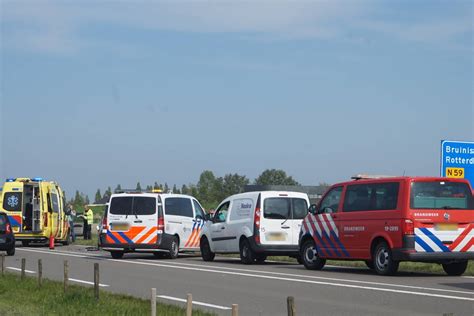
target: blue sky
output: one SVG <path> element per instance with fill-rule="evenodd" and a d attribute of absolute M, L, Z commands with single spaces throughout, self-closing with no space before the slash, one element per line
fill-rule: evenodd
<path fill-rule="evenodd" d="M 138 180 L 144 185 L 158 182 L 178 185 L 196 183 L 202 170 L 211 170 L 218 176 L 236 172 L 254 179 L 266 168 L 281 168 L 300 182 L 307 185 L 345 180 L 359 172 L 382 174 L 439 175 L 440 139 L 474 140 L 473 1 L 239 1 L 98 1 L 11 1 L 1 0 L 1 48 L 0 177 L 40 176 L 59 181 L 70 195 L 76 189 L 91 195 L 99 188 L 110 186 L 134 187 Z"/>

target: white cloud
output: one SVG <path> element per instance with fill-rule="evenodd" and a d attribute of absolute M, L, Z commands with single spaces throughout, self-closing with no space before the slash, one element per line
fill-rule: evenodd
<path fill-rule="evenodd" d="M 448 18 L 429 22 L 393 20 L 389 22 L 377 18 L 378 9 L 383 5 L 370 0 L 350 1 L 190 1 L 125 1 L 103 2 L 36 1 L 2 1 L 2 30 L 5 46 L 50 53 L 72 53 L 91 46 L 101 44 L 94 39 L 86 36 L 81 31 L 90 26 L 120 26 L 131 29 L 163 30 L 183 32 L 216 33 L 241 33 L 247 35 L 255 35 L 259 38 L 284 39 L 306 38 L 347 39 L 347 34 L 356 34 L 350 38 L 364 38 L 364 33 L 373 32 L 407 41 L 422 41 L 426 42 L 449 41 L 467 32 L 472 32 L 472 12 L 466 14 L 467 18 L 457 19 Z"/>

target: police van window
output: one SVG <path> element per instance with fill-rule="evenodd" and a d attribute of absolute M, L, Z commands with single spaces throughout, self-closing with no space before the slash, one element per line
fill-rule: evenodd
<path fill-rule="evenodd" d="M 195 213 L 196 217 L 200 216 L 203 220 L 204 216 L 204 212 L 200 205 L 199 204 L 196 200 L 193 200 L 193 204 L 195 209 Z"/>
<path fill-rule="evenodd" d="M 268 198 L 264 200 L 264 208 L 263 217 L 269 219 L 286 219 L 290 217 L 290 198 Z"/>
<path fill-rule="evenodd" d="M 132 206 L 132 197 L 115 197 L 111 199 L 109 210 L 110 214 L 119 215 L 127 215 L 131 214 Z"/>
<path fill-rule="evenodd" d="M 292 200 L 293 208 L 293 219 L 304 219 L 308 212 L 308 206 L 306 200 L 297 198 L 293 198 Z"/>
<path fill-rule="evenodd" d="M 394 210 L 397 208 L 397 204 L 399 188 L 399 183 L 395 182 L 393 183 L 382 183 L 349 185 L 346 191 L 343 208 L 343 212 L 364 211 L 389 210 Z"/>
<path fill-rule="evenodd" d="M 321 213 L 332 213 L 337 212 L 342 192 L 342 187 L 335 187 L 337 188 L 333 188 L 330 192 L 328 192 L 321 202 L 319 209 L 320 214 Z"/>
<path fill-rule="evenodd" d="M 58 213 L 60 208 L 59 207 L 59 202 L 58 195 L 54 193 L 51 194 L 52 211 L 56 213 Z"/>
<path fill-rule="evenodd" d="M 413 209 L 449 209 L 474 210 L 474 201 L 472 192 L 466 183 L 445 181 L 440 181 L 424 182 L 419 181 L 411 183 L 410 206 Z"/>
<path fill-rule="evenodd" d="M 229 208 L 230 202 L 227 202 L 223 204 L 216 210 L 214 217 L 214 222 L 218 223 L 223 222 L 225 222 L 227 217 Z"/>
<path fill-rule="evenodd" d="M 3 199 L 3 209 L 7 211 L 21 211 L 22 199 L 22 193 L 20 192 L 5 192 Z"/>
<path fill-rule="evenodd" d="M 132 208 L 133 212 L 132 214 L 141 215 L 152 215 L 156 213 L 156 199 L 153 197 L 133 197 L 133 204 Z"/>
<path fill-rule="evenodd" d="M 173 215 L 189 217 L 193 218 L 193 211 L 191 201 L 189 198 L 180 198 L 176 197 L 178 198 L 166 198 L 165 201 L 165 214 L 168 215 Z"/>

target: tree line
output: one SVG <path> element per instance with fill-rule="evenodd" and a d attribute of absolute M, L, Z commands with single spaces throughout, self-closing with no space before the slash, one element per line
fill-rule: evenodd
<path fill-rule="evenodd" d="M 206 209 L 215 208 L 219 202 L 231 195 L 243 192 L 245 186 L 251 184 L 251 181 L 246 176 L 235 173 L 226 174 L 222 177 L 216 177 L 213 172 L 209 170 L 205 170 L 200 175 L 198 182 L 195 184 L 183 184 L 179 189 L 176 184 L 169 186 L 166 182 L 162 184 L 155 181 L 153 185 L 147 185 L 143 188 L 140 182 L 136 183 L 135 191 L 151 191 L 158 188 L 164 192 L 172 192 L 178 194 L 184 194 L 191 195 L 197 198 Z M 252 183 L 256 185 L 300 185 L 293 177 L 288 175 L 284 170 L 278 169 L 267 169 L 260 174 Z M 123 191 L 123 187 L 119 184 L 112 190 L 110 186 L 102 193 L 100 189 L 97 189 L 93 200 L 94 204 L 107 199 L 115 192 Z M 86 194 L 76 191 L 74 198 L 68 202 L 76 209 L 82 209 L 85 204 L 90 204 L 90 199 Z"/>

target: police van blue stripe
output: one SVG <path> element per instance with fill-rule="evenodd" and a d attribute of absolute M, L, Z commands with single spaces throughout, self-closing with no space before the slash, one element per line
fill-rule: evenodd
<path fill-rule="evenodd" d="M 425 234 L 428 237 L 444 252 L 450 252 L 450 249 L 445 246 L 442 242 L 441 240 L 440 240 L 427 229 L 425 228 L 420 228 L 419 230 Z"/>
<path fill-rule="evenodd" d="M 119 244 L 121 242 L 109 231 L 107 231 L 107 236 L 108 236 L 112 239 L 113 239 L 115 243 Z"/>
<path fill-rule="evenodd" d="M 126 236 L 123 232 L 118 232 L 119 235 L 128 243 L 133 243 L 133 241 Z"/>
<path fill-rule="evenodd" d="M 415 242 L 419 244 L 426 252 L 434 252 L 434 250 L 424 241 L 418 236 L 415 236 Z"/>

